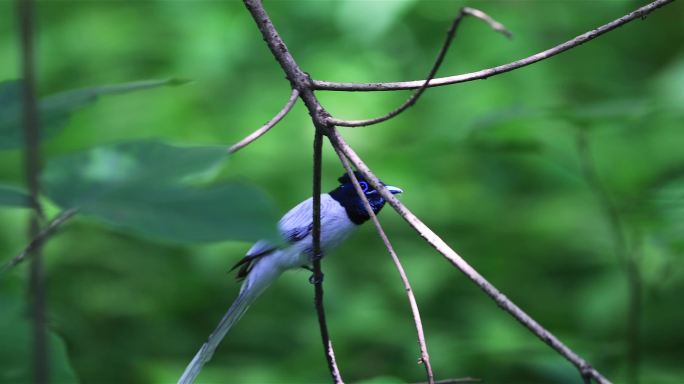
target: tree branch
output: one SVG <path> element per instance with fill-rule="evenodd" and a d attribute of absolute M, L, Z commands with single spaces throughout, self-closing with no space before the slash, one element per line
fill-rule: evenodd
<path fill-rule="evenodd" d="M 61 212 L 41 231 L 37 234 L 33 238 L 29 243 L 20 253 L 0 267 L 0 275 L 8 271 L 17 265 L 22 262 L 44 243 L 49 238 L 66 222 L 74 216 L 79 211 L 75 207 Z"/>
<path fill-rule="evenodd" d="M 299 96 L 299 91 L 296 89 L 292 89 L 291 95 L 285 106 L 268 122 L 240 141 L 229 148 L 228 153 L 232 154 L 250 144 L 266 133 L 277 124 L 287 115 L 294 105 Z"/>
<path fill-rule="evenodd" d="M 638 384 L 641 361 L 641 347 L 640 326 L 642 314 L 642 307 L 641 298 L 643 294 L 642 280 L 640 266 L 637 259 L 637 248 L 630 250 L 626 233 L 626 225 L 621 216 L 620 210 L 611 197 L 608 190 L 602 182 L 595 165 L 586 127 L 582 127 L 578 132 L 576 142 L 582 173 L 604 214 L 613 238 L 613 250 L 619 265 L 624 268 L 625 275 L 628 291 L 628 301 L 627 326 L 625 338 L 627 347 L 627 382 L 631 384 Z"/>
<path fill-rule="evenodd" d="M 517 306 L 481 275 L 419 219 L 383 186 L 369 168 L 339 134 L 336 130 L 330 130 L 329 137 L 334 146 L 340 149 L 345 155 L 365 177 L 368 181 L 412 228 L 426 241 L 479 287 L 505 311 L 511 315 L 519 322 L 544 342 L 572 363 L 580 372 L 583 378 L 587 379 L 592 378 L 601 384 L 610 383 L 600 373 Z"/>
<path fill-rule="evenodd" d="M 420 362 L 423 363 L 425 368 L 428 384 L 435 384 L 434 375 L 431 365 L 426 343 L 419 309 L 408 278 L 404 269 L 393 247 L 365 195 L 345 155 L 336 147 L 334 148 L 344 168 L 352 181 L 358 195 L 364 203 L 364 207 L 371 218 L 375 226 L 378 233 L 386 247 L 393 261 L 403 283 L 410 305 L 416 329 L 419 347 L 421 352 Z"/>
<path fill-rule="evenodd" d="M 40 146 L 40 128 L 36 92 L 34 36 L 34 2 L 30 0 L 16 0 L 17 14 L 19 21 L 19 35 L 21 50 L 21 60 L 23 83 L 23 127 L 25 146 L 24 156 L 26 181 L 33 206 L 33 213 L 31 217 L 28 232 L 29 238 L 35 238 L 40 232 L 40 222 L 43 217 L 43 210 L 38 199 L 40 189 L 39 176 L 41 167 Z M 45 282 L 41 251 L 41 242 L 36 242 L 29 274 L 29 289 L 32 324 L 33 381 L 38 384 L 43 384 L 49 382 L 49 362 L 45 307 Z"/>
<path fill-rule="evenodd" d="M 462 7 L 448 29 L 446 38 L 428 74 L 427 78 L 416 92 L 415 92 L 400 106 L 385 115 L 375 118 L 364 120 L 344 120 L 333 118 L 328 119 L 330 123 L 337 126 L 356 127 L 371 125 L 386 121 L 398 115 L 416 103 L 418 99 L 427 88 L 431 80 L 433 79 L 441 65 L 446 54 L 455 36 L 457 30 L 462 20 L 466 16 L 472 16 L 485 21 L 494 29 L 501 32 L 509 38 L 512 34 L 501 24 L 497 22 L 483 12 L 472 8 Z"/>
<path fill-rule="evenodd" d="M 491 68 L 464 74 L 433 79 L 429 82 L 428 87 L 434 87 L 483 79 L 511 71 L 544 60 L 594 39 L 601 35 L 639 18 L 643 18 L 650 13 L 657 9 L 674 1 L 675 0 L 657 0 L 649 4 L 604 25 L 580 35 L 566 42 L 523 59 Z M 313 80 L 314 90 L 343 91 L 351 92 L 356 91 L 366 92 L 371 91 L 387 91 L 419 89 L 426 80 L 420 80 L 400 82 L 370 83 L 345 83 Z"/>
<path fill-rule="evenodd" d="M 323 255 L 321 249 L 320 243 L 321 231 L 321 211 L 320 207 L 321 187 L 322 159 L 322 135 L 320 131 L 316 130 L 314 139 L 313 176 L 313 217 L 312 240 L 312 249 L 313 275 L 311 281 L 315 287 L 315 295 L 314 300 L 320 328 L 321 337 L 328 365 L 332 378 L 335 383 L 343 383 L 341 375 L 337 366 L 332 343 L 329 336 L 326 319 L 323 300 L 323 280 L 324 276 L 321 267 L 321 259 Z"/>

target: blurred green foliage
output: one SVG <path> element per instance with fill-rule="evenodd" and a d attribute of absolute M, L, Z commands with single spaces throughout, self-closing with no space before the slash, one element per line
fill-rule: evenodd
<path fill-rule="evenodd" d="M 684 181 L 684 33 L 681 28 L 682 3 L 675 3 L 591 42 L 544 62 L 490 79 L 428 90 L 417 105 L 396 119 L 374 127 L 343 130 L 343 134 L 383 180 L 403 188 L 402 200 L 503 292 L 616 383 L 627 381 L 626 337 L 629 296 L 622 258 L 637 260 L 643 281 L 641 325 L 642 383 L 680 383 L 684 381 L 681 292 L 684 287 Z M 74 114 L 63 129 L 43 144 L 48 176 L 65 160 L 137 140 L 153 140 L 191 147 L 232 144 L 272 117 L 288 99 L 289 87 L 241 2 L 142 1 L 130 2 L 38 2 L 38 74 L 40 95 L 144 79 L 187 78 L 195 81 L 182 87 L 160 88 L 103 99 Z M 54 364 L 60 382 L 69 382 L 73 371 L 82 383 L 173 383 L 234 298 L 239 286 L 226 271 L 250 246 L 242 241 L 185 244 L 107 226 L 84 215 L 74 220 L 45 246 L 51 330 L 62 338 L 69 359 Z M 466 20 L 440 73 L 446 76 L 508 62 L 547 48 L 622 15 L 643 4 L 635 1 L 581 2 L 313 1 L 266 2 L 275 24 L 303 69 L 319 80 L 361 82 L 410 80 L 423 78 L 459 5 L 480 7 L 515 32 L 513 41 L 506 41 L 475 20 Z M 421 310 L 433 366 L 439 378 L 474 376 L 492 383 L 579 383 L 576 370 L 513 320 L 425 244 L 388 208 L 381 216 L 412 281 Z M 369 225 L 324 261 L 328 321 L 342 373 L 348 382 L 415 382 L 424 380 L 409 309 L 399 280 L 376 234 Z M 328 381 L 307 272 L 287 274 L 255 304 L 227 338 L 201 376 L 200 382 L 289 383 Z M 283 213 L 310 194 L 312 129 L 306 110 L 299 103 L 285 120 L 258 142 L 236 154 L 216 172 L 186 182 L 198 188 L 239 180 L 267 192 Z M 20 321 L 26 281 L 25 265 L 0 278 L 0 356 L 13 355 L 16 372 L 26 372 L 25 322 Z M 408 93 L 320 93 L 321 102 L 338 118 L 364 118 L 379 115 L 398 105 Z M 0 2 L 0 80 L 16 79 L 20 70 L 13 2 Z M 8 260 L 26 244 L 26 209 L 3 207 L 0 216 L 0 260 Z M 20 150 L 0 151 L 0 185 L 21 186 L 23 170 Z M 595 185 L 606 192 L 622 224 L 630 255 L 615 255 L 615 232 Z M 324 161 L 324 189 L 332 188 L 342 169 L 328 146 Z M 15 189 L 0 189 L 0 201 L 5 205 L 23 202 Z M 171 161 L 152 175 L 160 177 L 185 165 Z M 238 201 L 262 207 L 264 199 L 249 194 Z M 78 196 L 67 193 L 48 196 L 58 205 Z M 589 180 L 582 164 L 592 165 L 597 180 Z M 119 168 L 99 171 L 93 176 L 115 175 Z M 3 371 L 0 380 L 22 380 Z M 155 194 L 152 176 L 147 191 Z"/>

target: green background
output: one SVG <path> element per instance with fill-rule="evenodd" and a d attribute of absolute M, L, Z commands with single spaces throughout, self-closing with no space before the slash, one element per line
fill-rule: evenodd
<path fill-rule="evenodd" d="M 642 283 L 641 383 L 684 383 L 684 313 L 679 296 L 684 288 L 684 123 L 682 108 L 684 101 L 684 6 L 681 1 L 550 60 L 490 79 L 427 90 L 418 104 L 397 118 L 373 127 L 340 130 L 381 179 L 405 190 L 400 199 L 506 295 L 614 382 L 629 382 L 626 351 L 629 294 L 623 259 L 637 260 Z M 289 85 L 240 1 L 173 1 L 44 1 L 37 4 L 37 66 L 40 95 L 97 85 L 166 78 L 192 79 L 193 83 L 107 97 L 76 113 L 66 128 L 42 145 L 45 161 L 105 144 L 151 138 L 180 145 L 231 145 L 272 117 L 288 99 Z M 84 216 L 75 219 L 45 247 L 49 326 L 62 341 L 69 360 L 54 363 L 58 382 L 109 383 L 173 383 L 235 297 L 240 286 L 227 271 L 251 245 L 245 242 L 182 243 L 166 241 Z M 413 80 L 424 77 L 459 6 L 477 6 L 506 25 L 515 35 L 510 42 L 474 19 L 465 20 L 439 74 L 446 76 L 506 63 L 548 48 L 632 11 L 645 3 L 633 1 L 396 1 L 268 1 L 266 7 L 299 64 L 315 79 L 356 82 Z M 439 379 L 470 376 L 492 383 L 579 383 L 577 370 L 501 310 L 476 287 L 421 240 L 390 208 L 380 216 L 410 277 L 421 311 L 433 367 Z M 368 225 L 323 261 L 328 321 L 342 375 L 349 382 L 424 382 L 409 307 L 396 271 L 372 227 Z M 308 271 L 285 274 L 251 309 L 225 340 L 200 377 L 200 382 L 261 383 L 327 382 L 329 378 L 320 343 Z M 235 180 L 264 190 L 282 213 L 311 194 L 312 127 L 304 106 L 299 102 L 285 120 L 262 139 L 226 160 L 214 180 Z M 0 355 L 4 381 L 13 382 L 8 371 L 28 370 L 26 325 L 21 316 L 28 268 L 24 265 L 0 277 Z M 336 118 L 371 118 L 398 106 L 409 93 L 317 93 L 323 104 Z M 20 71 L 14 2 L 0 1 L 0 80 L 18 79 Z M 0 260 L 10 260 L 26 243 L 27 210 L 0 207 Z M 0 151 L 0 183 L 19 186 L 24 182 L 21 151 Z M 598 191 L 607 193 L 625 235 L 627 251 L 617 255 L 615 230 Z M 343 170 L 326 143 L 323 189 L 330 190 Z M 594 170 L 595 179 L 582 172 L 582 158 Z M 579 136 L 589 144 L 583 153 L 577 146 Z M 242 205 L 263 201 L 246 196 Z"/>

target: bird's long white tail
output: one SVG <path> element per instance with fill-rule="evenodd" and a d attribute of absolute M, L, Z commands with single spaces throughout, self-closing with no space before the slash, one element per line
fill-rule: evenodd
<path fill-rule="evenodd" d="M 249 307 L 264 290 L 280 275 L 280 271 L 273 269 L 269 269 L 268 273 L 250 273 L 244 283 L 240 293 L 221 320 L 216 328 L 210 335 L 191 361 L 178 381 L 178 384 L 192 384 L 199 374 L 204 364 L 210 360 L 216 348 L 228 332 L 240 319 Z"/>

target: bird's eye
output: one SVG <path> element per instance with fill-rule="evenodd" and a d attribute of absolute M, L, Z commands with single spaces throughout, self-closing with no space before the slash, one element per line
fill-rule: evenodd
<path fill-rule="evenodd" d="M 368 191 L 368 184 L 366 182 L 362 181 L 360 182 L 359 183 L 359 184 L 364 193 Z"/>

